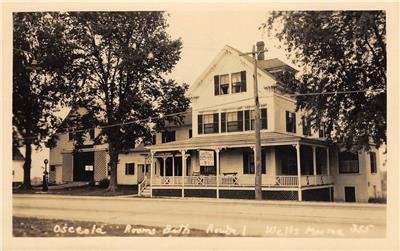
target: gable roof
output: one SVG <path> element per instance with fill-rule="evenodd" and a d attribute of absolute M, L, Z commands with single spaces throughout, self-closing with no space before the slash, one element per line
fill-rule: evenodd
<path fill-rule="evenodd" d="M 277 58 L 274 58 L 270 59 L 257 61 L 261 68 L 262 68 L 267 71 L 269 70 L 273 70 L 281 68 L 284 69 L 288 69 L 296 72 L 297 70 L 292 67 L 284 62 Z"/>
<path fill-rule="evenodd" d="M 188 90 L 189 95 L 199 87 L 205 77 L 212 69 L 224 55 L 225 51 L 229 51 L 239 58 L 245 59 L 248 63 L 253 64 L 255 60 L 251 56 L 247 55 L 241 56 L 242 52 L 226 44 L 219 53 L 213 60 L 209 65 L 190 87 L 189 92 Z M 257 62 L 257 67 L 259 71 L 271 78 L 276 82 L 279 82 L 274 75 L 267 70 L 270 69 L 274 69 L 280 67 L 287 67 L 294 70 L 293 68 L 277 58 L 272 58 L 274 59 L 260 60 Z"/>

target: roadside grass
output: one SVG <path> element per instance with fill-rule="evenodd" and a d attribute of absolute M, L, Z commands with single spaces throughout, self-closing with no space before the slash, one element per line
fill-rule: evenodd
<path fill-rule="evenodd" d="M 49 190 L 46 192 L 42 192 L 42 187 L 33 187 L 32 190 L 13 189 L 13 194 L 45 194 L 66 195 L 89 196 L 112 196 L 133 195 L 137 195 L 137 187 L 135 186 L 119 185 L 117 191 L 113 192 L 106 191 L 106 188 L 95 186 L 85 185 L 85 186 L 56 189 L 49 187 Z"/>
<path fill-rule="evenodd" d="M 182 230 L 185 229 L 179 226 L 174 226 L 170 231 L 166 231 L 167 225 L 165 228 L 161 227 L 155 227 L 131 224 L 109 224 L 100 222 L 86 221 L 75 221 L 56 219 L 41 219 L 29 217 L 19 217 L 13 216 L 13 236 L 16 237 L 92 237 L 109 236 L 132 237 L 211 237 L 224 236 L 221 234 L 207 233 L 203 230 L 189 228 L 189 232 Z"/>

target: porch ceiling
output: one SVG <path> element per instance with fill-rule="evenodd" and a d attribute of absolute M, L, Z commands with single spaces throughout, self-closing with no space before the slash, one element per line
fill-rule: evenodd
<path fill-rule="evenodd" d="M 252 146 L 255 144 L 254 133 L 245 133 L 241 134 L 233 134 L 217 135 L 213 134 L 191 138 L 186 140 L 177 141 L 150 146 L 147 148 L 154 151 L 167 150 L 194 149 L 204 149 L 220 147 L 226 147 L 230 148 L 237 147 Z M 299 136 L 282 133 L 272 132 L 261 132 L 261 144 L 265 146 L 266 145 L 285 145 L 297 142 L 323 146 L 325 142 L 321 140 L 301 137 Z"/>

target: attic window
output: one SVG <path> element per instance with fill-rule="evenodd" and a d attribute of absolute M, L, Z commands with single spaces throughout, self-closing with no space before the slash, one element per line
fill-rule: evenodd
<path fill-rule="evenodd" d="M 232 93 L 235 93 L 246 92 L 246 72 L 244 71 L 240 72 L 231 74 L 232 88 Z"/>
<path fill-rule="evenodd" d="M 229 75 L 227 74 L 225 75 L 221 75 L 220 78 L 220 95 L 227 94 L 229 93 Z"/>
<path fill-rule="evenodd" d="M 214 94 L 216 95 L 220 95 L 229 94 L 229 87 L 230 83 L 229 80 L 229 74 L 224 74 L 226 75 L 218 75 L 214 76 Z"/>

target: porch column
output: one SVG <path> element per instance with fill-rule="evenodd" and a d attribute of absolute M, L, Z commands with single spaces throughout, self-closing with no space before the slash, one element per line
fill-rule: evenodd
<path fill-rule="evenodd" d="M 219 181 L 220 165 L 219 155 L 220 149 L 218 148 L 215 149 L 216 157 L 216 187 L 217 185 L 216 193 L 216 197 L 219 198 Z"/>
<path fill-rule="evenodd" d="M 153 178 L 153 173 L 154 171 L 152 170 L 156 169 L 154 167 L 154 152 L 151 151 L 150 153 L 151 157 L 150 160 L 151 158 L 150 174 L 150 197 L 153 197 L 153 188 L 152 190 L 153 180 L 152 182 Z"/>
<path fill-rule="evenodd" d="M 327 174 L 329 177 L 330 173 L 330 168 L 329 153 L 329 147 L 327 147 L 326 150 L 326 158 L 327 170 Z"/>
<path fill-rule="evenodd" d="M 163 159 L 163 177 L 167 176 L 166 175 L 166 161 L 167 157 L 164 156 Z"/>
<path fill-rule="evenodd" d="M 316 161 L 316 147 L 314 146 L 312 146 L 313 154 L 313 175 L 315 176 L 317 173 L 316 166 L 317 168 Z"/>
<path fill-rule="evenodd" d="M 176 183 L 175 182 L 175 160 L 174 162 L 175 158 L 175 156 L 173 153 L 172 160 L 172 175 L 173 177 L 172 184 Z"/>
<path fill-rule="evenodd" d="M 181 150 L 182 160 L 182 198 L 184 198 L 184 187 L 185 183 L 186 169 L 186 150 Z"/>
<path fill-rule="evenodd" d="M 299 141 L 296 145 L 297 164 L 298 182 L 298 200 L 301 201 L 302 201 L 302 197 L 301 184 L 301 167 L 300 150 L 300 145 Z"/>

